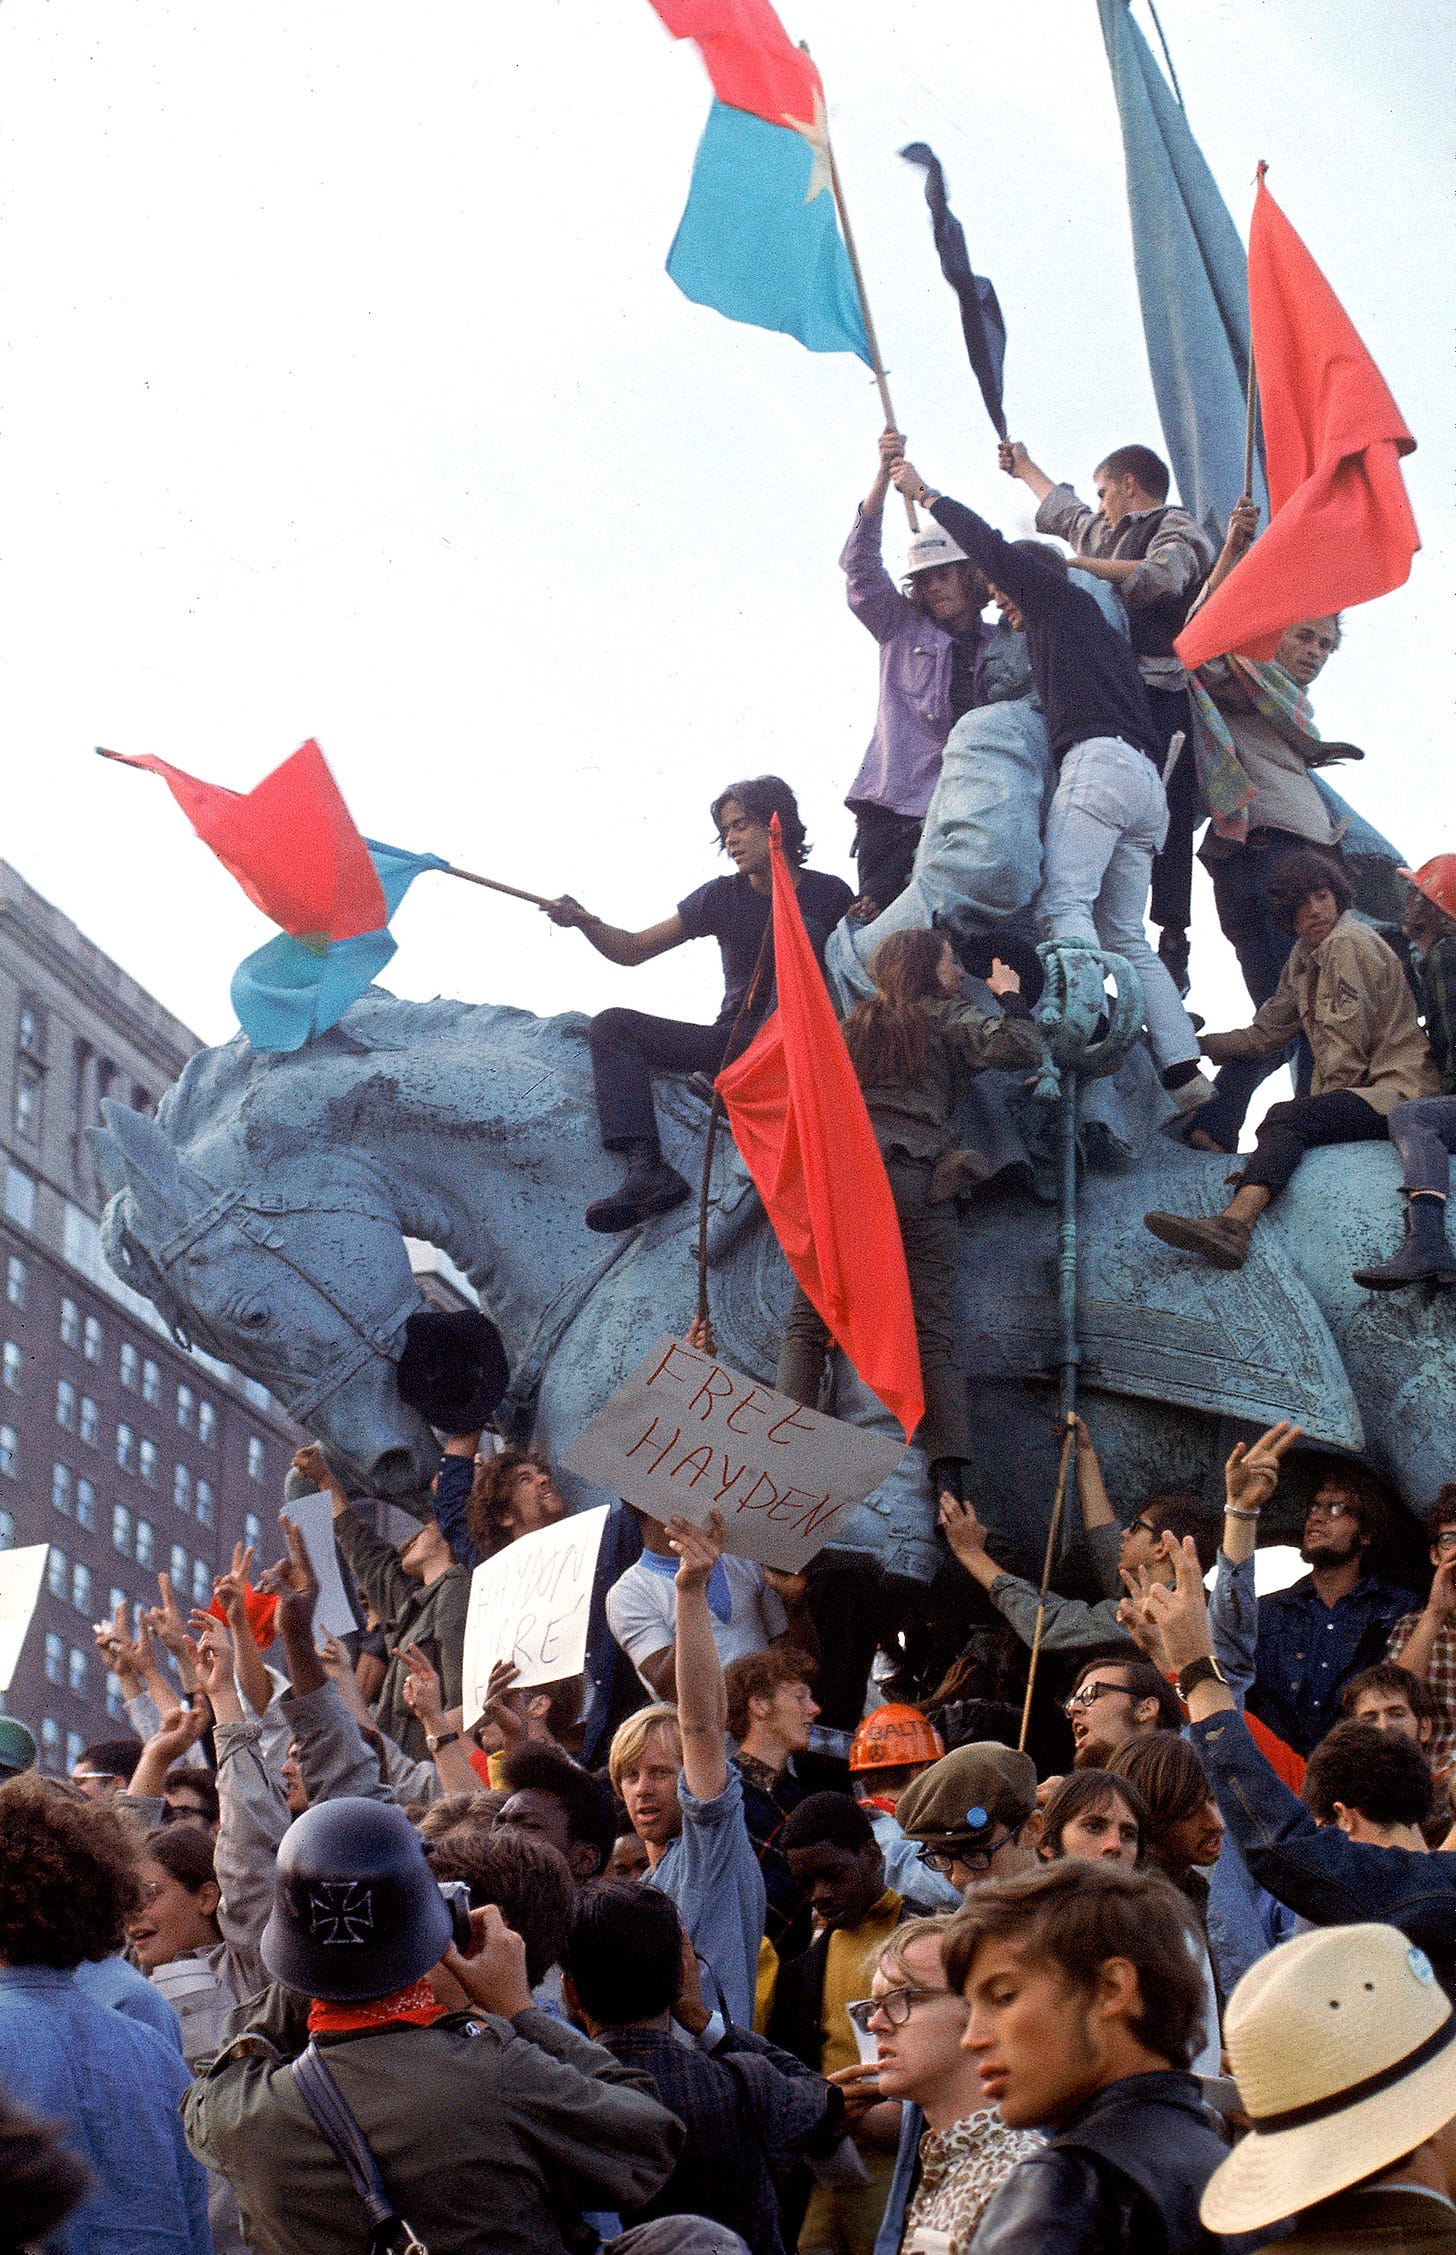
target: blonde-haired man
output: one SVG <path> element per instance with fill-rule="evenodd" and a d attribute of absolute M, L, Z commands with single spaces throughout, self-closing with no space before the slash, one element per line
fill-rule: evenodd
<path fill-rule="evenodd" d="M 674 1900 L 699 1958 L 707 1965 L 719 1992 L 716 1998 L 741 2028 L 753 2025 L 755 1983 L 765 1920 L 765 1888 L 744 1819 L 742 1782 L 726 1757 L 726 1690 L 707 1600 L 708 1581 L 723 1549 L 723 1522 L 715 1511 L 704 1529 L 678 1517 L 668 1523 L 669 1536 L 680 1561 L 675 1581 L 676 1609 L 674 1653 L 678 1706 L 659 1704 L 637 1712 L 621 1725 L 612 1743 L 608 1774 L 648 1855 L 647 1883 L 661 1888 Z"/>

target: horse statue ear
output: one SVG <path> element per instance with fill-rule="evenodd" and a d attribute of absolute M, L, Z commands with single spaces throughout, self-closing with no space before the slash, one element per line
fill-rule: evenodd
<path fill-rule="evenodd" d="M 85 1131 L 101 1182 L 112 1200 L 122 1191 L 131 1192 L 134 1223 L 148 1240 L 164 1242 L 207 1202 L 208 1188 L 184 1168 L 170 1139 L 154 1119 L 108 1098 L 101 1107 L 105 1126 Z"/>

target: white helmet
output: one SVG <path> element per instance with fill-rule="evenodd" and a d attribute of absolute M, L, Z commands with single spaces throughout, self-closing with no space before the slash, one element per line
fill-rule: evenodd
<path fill-rule="evenodd" d="M 925 528 L 912 535 L 907 552 L 906 575 L 968 561 L 964 552 L 944 529 L 932 519 Z"/>

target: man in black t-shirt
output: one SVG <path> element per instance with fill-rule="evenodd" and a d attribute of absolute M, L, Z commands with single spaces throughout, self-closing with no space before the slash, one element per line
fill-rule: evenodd
<path fill-rule="evenodd" d="M 716 1021 L 709 1027 L 613 1008 L 592 1018 L 589 1035 L 603 1146 L 626 1156 L 627 1174 L 616 1192 L 587 1207 L 587 1226 L 602 1233 L 620 1233 L 674 1207 L 690 1196 L 690 1185 L 661 1153 L 651 1087 L 654 1070 L 700 1071 L 715 1077 L 726 1060 L 730 1040 L 739 1055 L 773 1007 L 770 822 L 777 813 L 806 929 L 821 964 L 828 936 L 854 898 L 843 880 L 801 868 L 807 845 L 794 794 L 778 777 L 766 776 L 732 785 L 716 799 L 711 810 L 723 850 L 736 865 L 736 876 L 715 878 L 686 897 L 671 916 L 638 932 L 611 927 L 566 895 L 545 909 L 554 924 L 581 929 L 598 952 L 621 966 L 634 967 L 695 938 L 717 938 L 724 972 L 724 998 Z"/>

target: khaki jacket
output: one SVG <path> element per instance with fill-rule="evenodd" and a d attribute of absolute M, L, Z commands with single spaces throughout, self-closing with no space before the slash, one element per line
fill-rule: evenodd
<path fill-rule="evenodd" d="M 399 2025 L 320 2041 L 325 2063 L 361 2126 L 395 2204 L 433 2255 L 566 2255 L 561 2218 L 641 2206 L 667 2181 L 682 2148 L 683 2126 L 657 2101 L 650 2081 L 548 2014 L 532 2008 L 511 2021 L 479 2011 L 453 2012 L 426 2028 Z M 183 2097 L 184 2126 L 193 2154 L 232 2182 L 253 2255 L 362 2255 L 370 2240 L 367 2214 L 298 2094 L 288 2064 L 305 2042 L 304 2002 L 275 1987 L 234 2018 L 237 2037 Z"/>
<path fill-rule="evenodd" d="M 1274 995 L 1258 1011 L 1250 1027 L 1203 1038 L 1201 1049 L 1215 1064 L 1276 1056 L 1302 1028 L 1315 1056 L 1311 1093 L 1315 1096 L 1342 1090 L 1357 1094 L 1384 1117 L 1401 1101 L 1440 1093 L 1441 1083 L 1400 960 L 1373 929 L 1346 913 L 1318 949 L 1297 939 Z"/>

